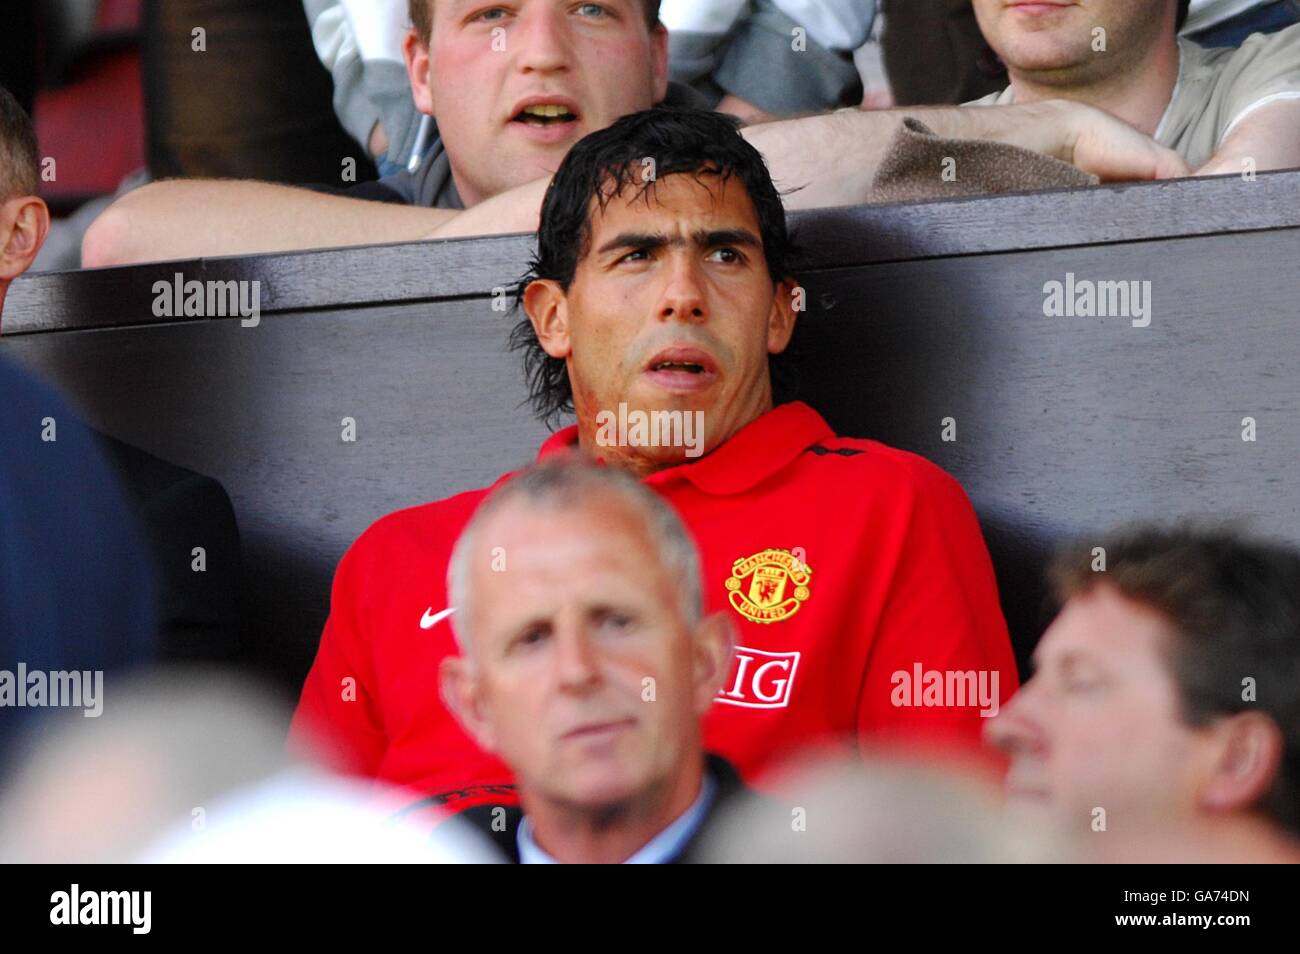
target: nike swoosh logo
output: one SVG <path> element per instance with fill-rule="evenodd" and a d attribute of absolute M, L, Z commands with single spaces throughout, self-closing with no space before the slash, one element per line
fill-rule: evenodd
<path fill-rule="evenodd" d="M 455 611 L 454 607 L 447 608 L 437 613 L 432 613 L 432 607 L 429 607 L 422 616 L 420 623 L 420 627 L 426 630 L 430 629 L 440 621 L 454 613 Z"/>

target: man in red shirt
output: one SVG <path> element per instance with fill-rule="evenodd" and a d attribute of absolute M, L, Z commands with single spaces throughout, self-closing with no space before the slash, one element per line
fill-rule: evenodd
<path fill-rule="evenodd" d="M 574 451 L 630 471 L 671 502 L 700 546 L 705 609 L 730 613 L 738 630 L 734 661 L 705 723 L 705 747 L 731 761 L 747 782 L 795 751 L 831 742 L 977 745 L 982 724 L 1016 688 L 1017 676 L 992 570 L 973 509 L 955 480 L 922 458 L 868 440 L 840 438 L 804 403 L 773 405 L 771 367 L 788 346 L 803 293 L 789 276 L 790 248 L 783 207 L 760 156 L 719 114 L 659 109 L 633 114 L 579 141 L 564 160 L 544 201 L 535 267 L 520 296 L 525 314 L 512 339 L 523 352 L 535 410 L 546 420 L 573 409 L 578 423 L 551 435 L 538 457 Z M 488 488 L 389 515 L 369 528 L 342 559 L 334 582 L 331 612 L 295 717 L 293 734 L 298 741 L 329 740 L 348 769 L 427 792 L 431 802 L 456 810 L 509 796 L 510 772 L 466 737 L 438 696 L 439 666 L 454 649 L 444 582 L 453 545 Z"/>

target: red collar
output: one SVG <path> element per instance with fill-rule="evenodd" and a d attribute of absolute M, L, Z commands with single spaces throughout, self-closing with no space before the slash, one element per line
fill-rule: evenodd
<path fill-rule="evenodd" d="M 721 446 L 697 460 L 675 466 L 653 474 L 645 480 L 652 485 L 664 484 L 678 479 L 687 479 L 703 492 L 721 496 L 743 493 L 785 468 L 796 456 L 817 443 L 835 436 L 831 428 L 817 412 L 803 402 L 791 402 L 776 407 L 740 430 Z M 551 434 L 539 450 L 538 461 L 558 452 L 576 449 L 578 445 L 578 430 L 575 424 Z"/>

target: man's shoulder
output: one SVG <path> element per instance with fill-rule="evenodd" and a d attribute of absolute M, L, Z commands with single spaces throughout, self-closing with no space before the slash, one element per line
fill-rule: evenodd
<path fill-rule="evenodd" d="M 374 521 L 357 539 L 349 550 L 359 553 L 380 553 L 390 556 L 394 553 L 428 549 L 430 545 L 445 541 L 450 546 L 472 516 L 477 507 L 496 484 L 463 492 L 450 497 L 405 508 L 391 512 Z"/>
<path fill-rule="evenodd" d="M 1258 33 L 1250 35 L 1240 45 L 1233 47 L 1204 47 L 1187 38 L 1179 38 L 1180 56 L 1185 60 L 1182 73 L 1194 82 L 1214 81 L 1215 85 L 1233 81 L 1244 74 L 1248 78 L 1262 69 L 1270 73 L 1300 71 L 1300 23 L 1270 34 Z"/>
<path fill-rule="evenodd" d="M 911 494 L 962 491 L 957 480 L 936 464 L 922 456 L 872 439 L 837 436 L 822 440 L 806 449 L 800 463 L 814 478 L 836 483 L 844 482 L 861 491 L 869 488 L 873 494 Z"/>

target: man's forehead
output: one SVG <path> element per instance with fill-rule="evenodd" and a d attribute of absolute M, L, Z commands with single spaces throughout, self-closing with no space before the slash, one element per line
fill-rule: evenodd
<path fill-rule="evenodd" d="M 1169 631 L 1169 624 L 1158 611 L 1125 596 L 1113 585 L 1101 583 L 1070 597 L 1034 652 L 1035 664 L 1040 667 L 1052 659 L 1101 659 L 1119 656 L 1129 657 L 1155 651 Z"/>
<path fill-rule="evenodd" d="M 677 173 L 644 181 L 634 168 L 619 189 L 611 176 L 602 187 L 602 195 L 592 198 L 589 205 L 593 236 L 604 230 L 623 229 L 633 222 L 647 223 L 652 220 L 664 226 L 681 219 L 702 219 L 720 227 L 748 227 L 757 231 L 757 213 L 745 187 L 734 175 L 725 177 L 714 173 Z"/>

